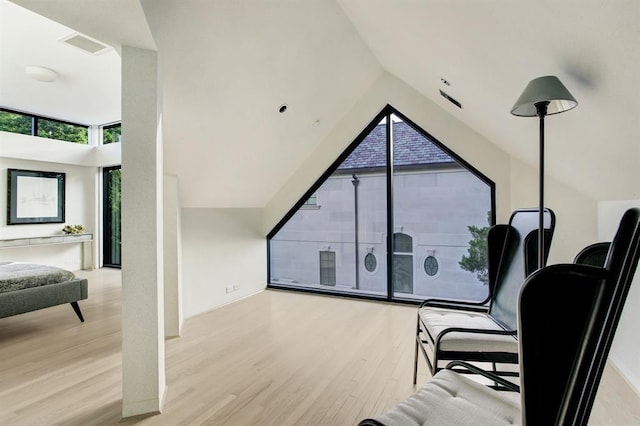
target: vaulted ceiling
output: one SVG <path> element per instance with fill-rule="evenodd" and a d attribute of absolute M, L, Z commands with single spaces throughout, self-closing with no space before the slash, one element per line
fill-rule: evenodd
<path fill-rule="evenodd" d="M 537 121 L 510 116 L 509 110 L 530 79 L 544 75 L 558 75 L 579 102 L 577 109 L 547 119 L 547 161 L 549 174 L 597 200 L 640 198 L 640 145 L 637 140 L 640 128 L 640 3 L 636 0 L 537 1 L 533 2 L 454 0 L 276 0 L 272 1 L 188 0 L 13 0 L 20 5 L 116 48 L 122 45 L 158 50 L 164 101 L 165 172 L 178 175 L 185 207 L 263 207 L 298 167 L 384 72 L 396 76 L 515 158 L 535 166 L 537 162 Z M 3 15 L 0 105 L 74 121 L 98 123 L 114 121 L 120 114 L 118 102 L 103 102 L 102 111 L 89 114 L 94 97 L 110 97 L 100 92 L 102 86 L 115 93 L 120 78 L 109 63 L 105 73 L 73 59 L 59 60 L 55 42 L 39 46 L 25 43 L 36 28 L 14 26 Z M 63 70 L 70 79 L 39 96 L 26 90 L 27 84 L 6 70 L 33 63 Z M 439 95 L 440 88 L 459 101 L 463 108 L 456 108 Z M 92 78 L 93 90 L 80 82 Z M 283 115 L 278 110 L 282 104 L 289 106 Z"/>

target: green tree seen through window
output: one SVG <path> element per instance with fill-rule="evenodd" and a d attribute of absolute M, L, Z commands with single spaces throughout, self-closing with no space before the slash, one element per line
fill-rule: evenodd
<path fill-rule="evenodd" d="M 26 115 L 5 111 L 0 110 L 0 131 L 4 131 L 9 132 L 30 135 L 32 126 L 32 118 Z"/>
<path fill-rule="evenodd" d="M 120 137 L 121 139 L 121 130 L 122 128 L 120 124 L 116 125 L 108 126 L 103 127 L 103 144 L 107 144 L 121 142 Z"/>
<path fill-rule="evenodd" d="M 471 235 L 467 255 L 463 255 L 459 263 L 460 267 L 464 270 L 471 272 L 475 272 L 478 280 L 487 286 L 488 282 L 488 266 L 487 243 L 487 236 L 490 226 L 479 227 L 471 225 L 467 227 Z M 488 212 L 487 217 L 489 224 L 491 212 Z"/>
<path fill-rule="evenodd" d="M 75 125 L 52 120 L 42 119 L 38 119 L 38 129 L 37 136 L 83 144 L 88 144 L 88 128 L 83 126 Z"/>
<path fill-rule="evenodd" d="M 88 144 L 89 134 L 87 126 L 65 122 L 53 119 L 48 119 L 34 116 L 13 111 L 4 110 L 0 110 L 0 131 L 30 135 L 35 134 L 36 136 L 43 137 L 70 142 L 84 144 Z M 36 130 L 32 131 L 35 125 Z"/>

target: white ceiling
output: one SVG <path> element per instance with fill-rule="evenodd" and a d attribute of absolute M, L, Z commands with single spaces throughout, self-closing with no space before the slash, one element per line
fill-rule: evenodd
<path fill-rule="evenodd" d="M 76 31 L 5 0 L 0 0 L 0 106 L 87 125 L 109 123 L 120 119 L 120 59 L 118 53 L 112 49 L 98 55 L 93 55 L 60 41 Z M 43 66 L 58 72 L 58 79 L 54 82 L 42 82 L 31 78 L 24 72 L 27 65 Z"/>
<path fill-rule="evenodd" d="M 558 75 L 580 104 L 568 113 L 547 118 L 547 170 L 552 176 L 597 200 L 639 198 L 640 127 L 640 3 L 636 0 L 548 0 L 532 2 L 455 0 L 280 0 L 266 1 L 141 0 L 61 0 L 14 0 L 14 1 L 117 48 L 122 44 L 158 50 L 164 100 L 165 170 L 180 178 L 182 201 L 186 207 L 263 207 L 384 70 L 403 80 L 514 157 L 535 166 L 537 162 L 537 120 L 510 116 L 509 110 L 529 80 L 540 75 Z M 77 72 L 77 80 L 92 78 L 93 88 L 64 86 L 64 95 L 37 96 L 45 83 L 31 83 L 7 66 L 21 58 L 24 63 L 38 60 L 52 50 L 56 44 L 21 44 L 15 33 L 39 33 L 33 26 L 15 25 L 8 31 L 3 15 L 0 104 L 74 121 L 108 122 L 119 116 L 119 106 L 102 103 L 103 115 L 89 116 L 87 98 L 96 98 L 100 86 L 108 86 L 111 94 L 119 91 L 119 72 L 104 73 L 69 59 L 65 61 Z M 443 89 L 463 104 L 462 111 L 442 100 L 437 90 Z M 276 112 L 283 102 L 290 106 L 286 115 Z M 40 90 L 25 92 L 27 82 Z M 444 86 L 440 78 L 446 78 L 452 85 Z"/>

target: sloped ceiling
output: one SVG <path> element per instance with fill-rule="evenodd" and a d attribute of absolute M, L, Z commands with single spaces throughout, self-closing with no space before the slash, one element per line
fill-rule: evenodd
<path fill-rule="evenodd" d="M 148 0 L 138 1 L 76 0 L 14 0 L 20 4 L 112 45 L 125 44 L 158 50 L 164 100 L 165 171 L 179 176 L 182 201 L 185 207 L 262 207 L 384 70 L 395 75 L 510 154 L 530 165 L 537 166 L 538 120 L 511 116 L 509 110 L 530 79 L 550 73 L 559 77 L 580 103 L 575 110 L 547 118 L 547 173 L 597 200 L 639 198 L 640 104 L 637 99 L 640 87 L 640 3 L 636 0 L 538 1 L 534 2 L 451 0 L 350 0 L 204 1 Z M 462 103 L 463 109 L 457 109 L 438 94 L 441 88 Z M 287 113 L 279 114 L 278 107 L 288 103 Z"/>
<path fill-rule="evenodd" d="M 204 1 L 180 2 L 169 0 L 143 2 L 158 47 L 164 99 L 165 172 L 179 176 L 182 204 L 189 207 L 263 207 L 338 121 L 353 105 L 383 71 L 344 13 L 334 1 L 319 0 L 262 2 Z M 278 112 L 283 103 L 287 105 L 286 113 Z"/>
<path fill-rule="evenodd" d="M 338 0 L 341 5 L 383 67 L 428 97 L 440 103 L 459 119 L 513 156 L 530 164 L 537 165 L 538 119 L 510 116 L 510 109 L 528 82 L 538 76 L 557 75 L 580 103 L 575 110 L 546 118 L 546 164 L 548 173 L 597 200 L 640 198 L 638 163 L 640 159 L 640 46 L 640 2 L 632 0 L 600 1 L 538 1 L 532 2 L 447 0 L 395 1 Z M 459 110 L 439 96 L 440 88 L 462 103 L 463 109 Z M 443 84 L 441 78 L 446 79 L 450 85 Z"/>

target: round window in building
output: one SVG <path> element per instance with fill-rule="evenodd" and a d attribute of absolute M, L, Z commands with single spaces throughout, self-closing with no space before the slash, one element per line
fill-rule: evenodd
<path fill-rule="evenodd" d="M 430 255 L 425 258 L 424 263 L 424 269 L 426 274 L 430 277 L 434 277 L 438 274 L 439 270 L 439 265 L 437 260 L 434 256 Z"/>
<path fill-rule="evenodd" d="M 369 272 L 374 272 L 377 268 L 377 260 L 376 256 L 372 253 L 367 253 L 364 259 L 364 263 L 365 269 Z"/>

